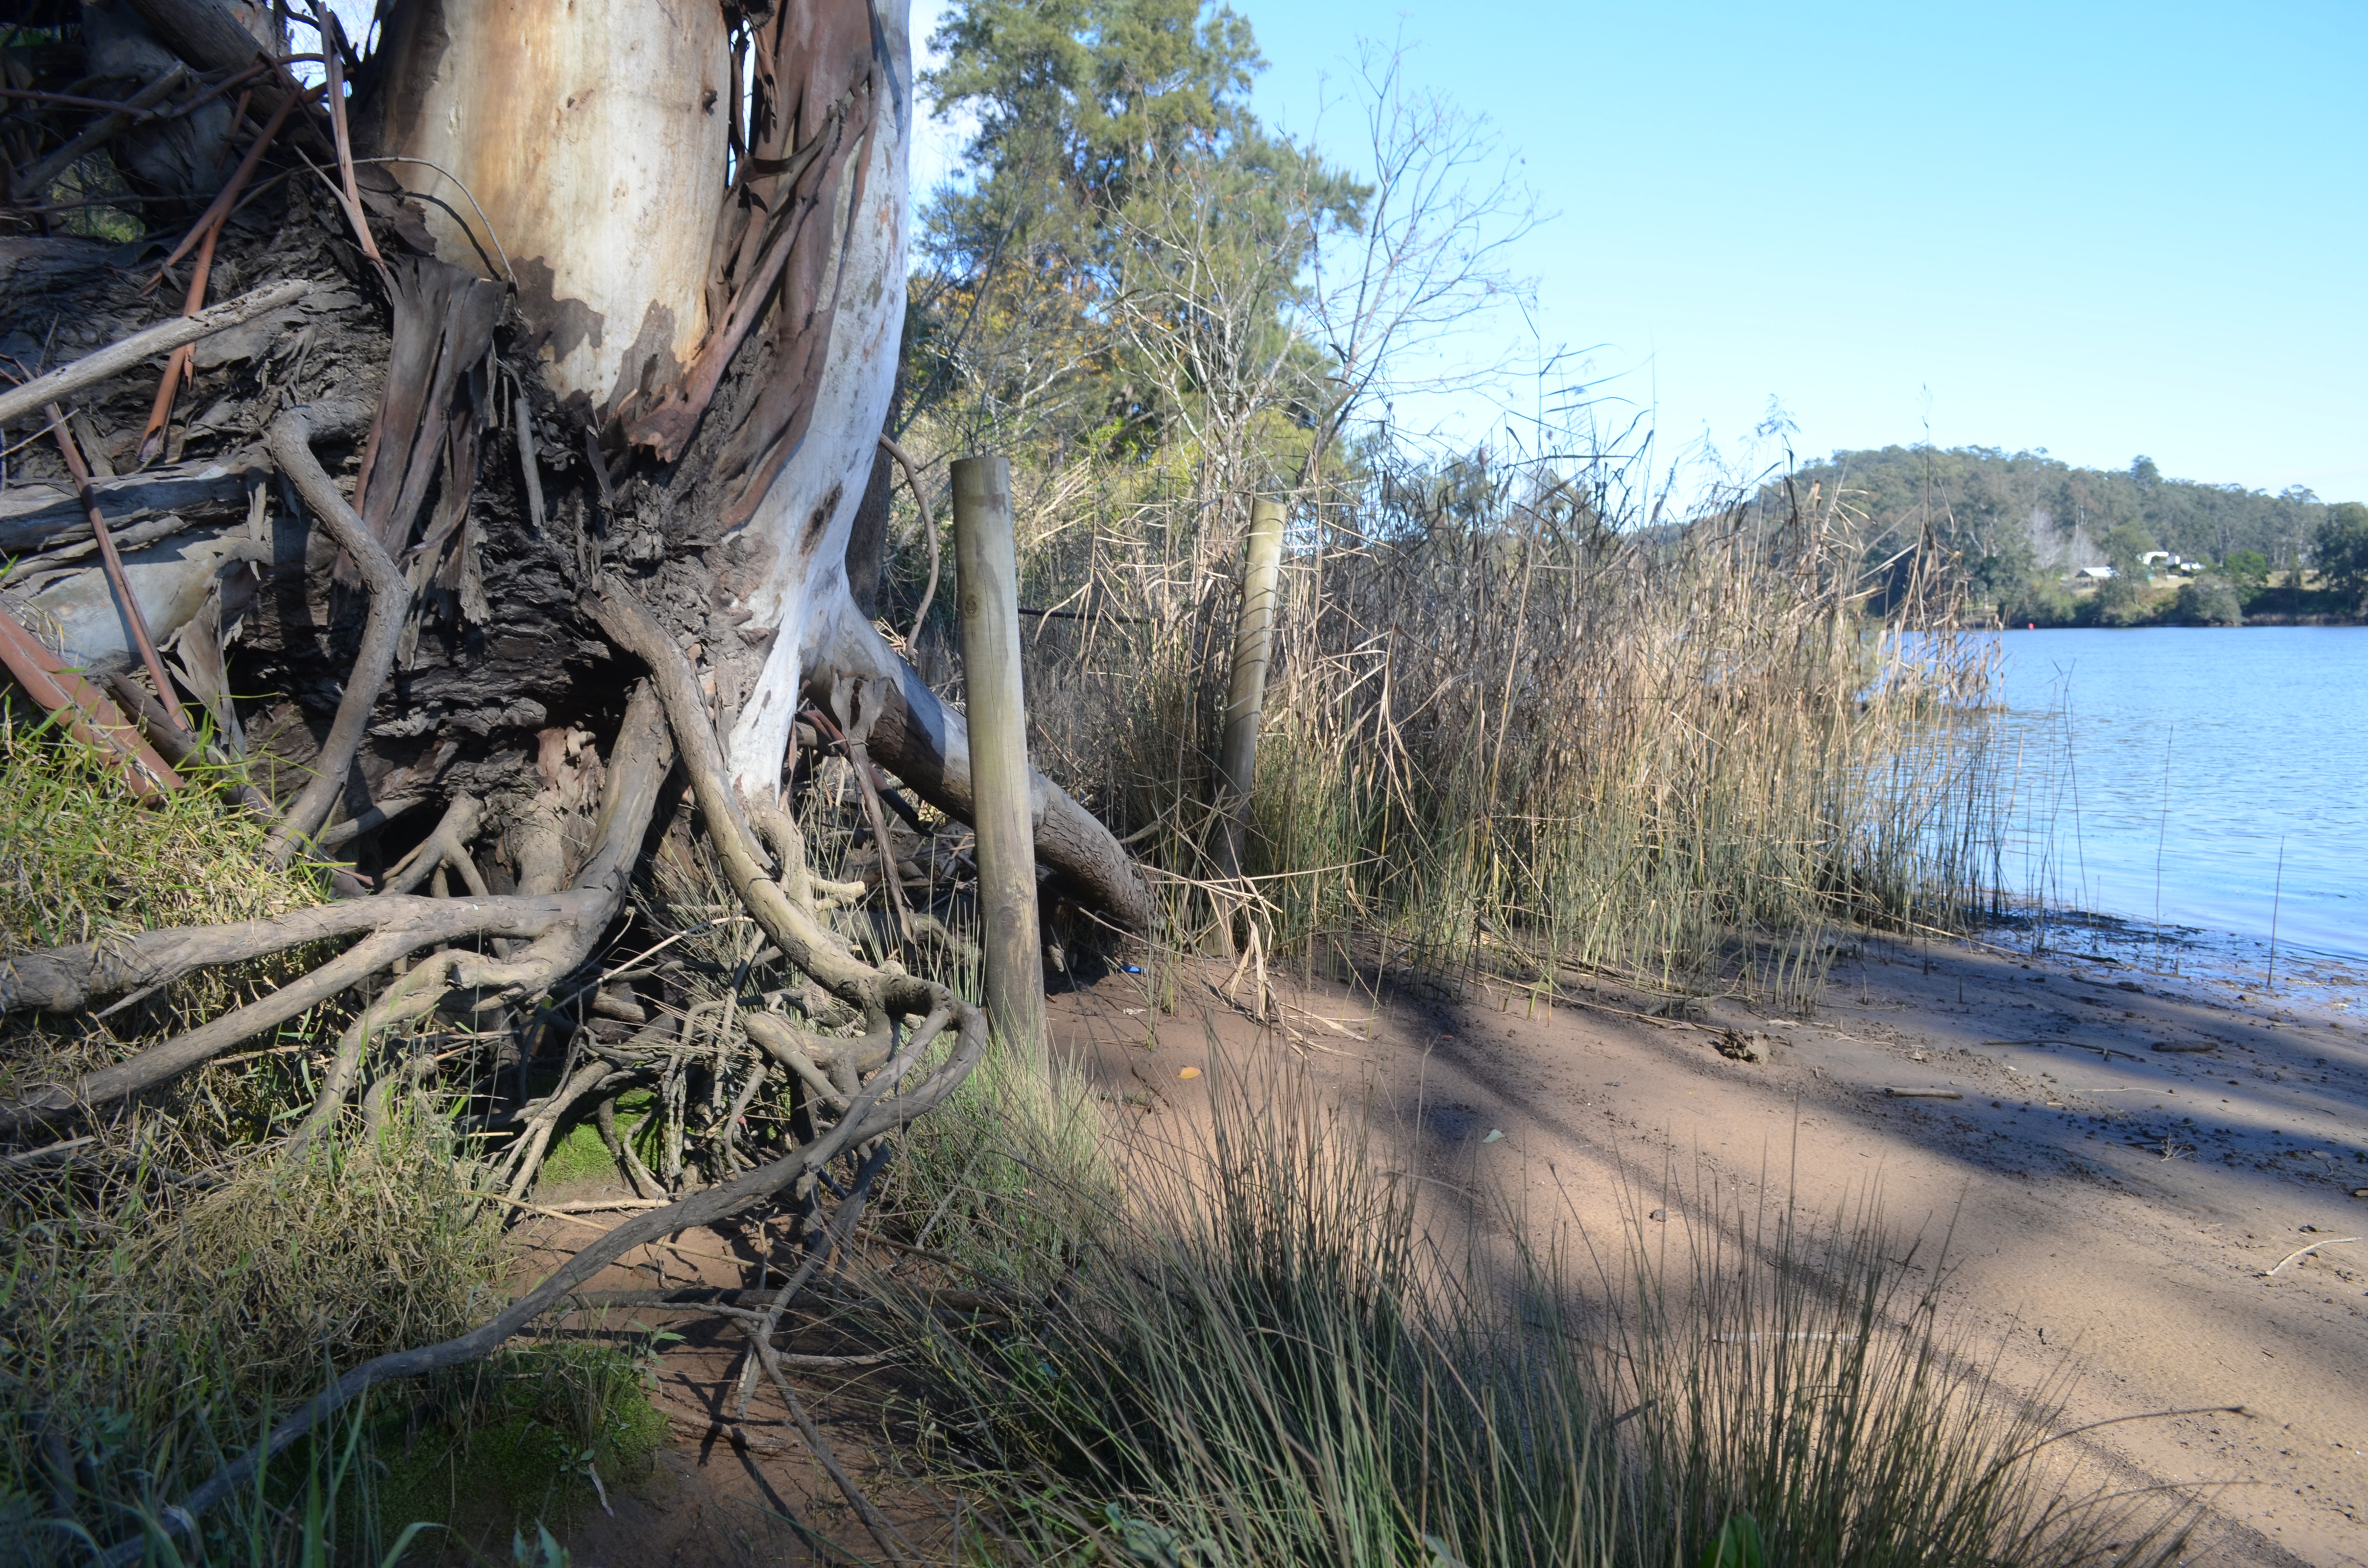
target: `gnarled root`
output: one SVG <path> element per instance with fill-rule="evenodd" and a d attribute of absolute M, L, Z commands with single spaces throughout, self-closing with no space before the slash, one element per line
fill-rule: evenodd
<path fill-rule="evenodd" d="M 416 1377 L 484 1358 L 629 1250 L 694 1226 L 709 1225 L 741 1212 L 820 1173 L 843 1153 L 894 1133 L 939 1104 L 973 1069 L 987 1042 L 984 1013 L 951 996 L 861 1091 L 835 1125 L 802 1148 L 756 1170 L 660 1210 L 648 1210 L 609 1232 L 494 1319 L 470 1333 L 438 1345 L 381 1356 L 347 1372 L 270 1433 L 263 1443 L 220 1471 L 164 1514 L 164 1528 L 187 1534 L 206 1509 L 253 1480 L 258 1469 L 366 1390 L 381 1382 Z M 891 1094 L 950 1023 L 957 1029 L 955 1047 L 941 1065 L 911 1091 Z M 146 1543 L 135 1539 L 109 1551 L 100 1561 L 124 1565 L 139 1558 Z"/>
<path fill-rule="evenodd" d="M 315 941 L 368 933 L 345 954 L 278 991 L 113 1066 L 0 1108 L 0 1131 L 67 1118 L 160 1085 L 425 949 L 440 949 L 377 1000 L 346 1032 L 326 1090 L 299 1138 L 313 1136 L 349 1096 L 369 1041 L 467 993 L 476 1011 L 541 994 L 583 964 L 621 908 L 633 864 L 675 752 L 656 700 L 644 685 L 631 700 L 610 767 L 600 837 L 570 890 L 549 896 L 451 899 L 404 896 L 348 901 L 274 918 L 222 926 L 170 928 L 113 942 L 48 950 L 0 962 L 0 1010 L 76 1008 L 108 992 L 168 983 L 200 968 L 263 958 Z M 529 937 L 525 950 L 500 961 L 453 946 L 482 937 Z"/>
<path fill-rule="evenodd" d="M 393 666 L 411 597 L 406 580 L 313 455 L 311 441 L 333 435 L 356 436 L 368 427 L 372 414 L 364 404 L 350 403 L 291 409 L 272 421 L 266 446 L 312 512 L 359 565 L 370 598 L 361 648 L 314 766 L 314 776 L 273 829 L 267 847 L 278 863 L 286 864 L 302 840 L 320 827 L 336 801 L 361 744 L 370 711 Z"/>
<path fill-rule="evenodd" d="M 329 1127 L 359 1080 L 370 1040 L 455 1002 L 479 1010 L 544 994 L 584 965 L 614 917 L 676 746 L 736 897 L 782 955 L 871 1024 L 864 1038 L 826 1040 L 759 1013 L 739 1020 L 746 1035 L 836 1118 L 780 1158 L 616 1226 L 488 1324 L 440 1345 L 381 1356 L 350 1370 L 165 1514 L 166 1528 L 186 1533 L 204 1509 L 250 1481 L 259 1467 L 370 1386 L 462 1364 L 489 1353 L 632 1247 L 742 1212 L 785 1193 L 804 1197 L 834 1159 L 863 1149 L 863 1172 L 805 1264 L 774 1297 L 757 1337 L 758 1364 L 780 1375 L 768 1341 L 782 1310 L 833 1245 L 846 1241 L 895 1133 L 942 1101 L 976 1064 L 987 1041 L 985 1015 L 942 984 L 864 964 L 791 892 L 804 869 L 774 825 L 783 876 L 777 881 L 725 780 L 722 754 L 683 655 L 629 594 L 610 584 L 600 597 L 602 624 L 651 668 L 629 704 L 594 852 L 568 892 L 543 897 L 436 900 L 393 895 L 215 931 L 158 932 L 116 947 L 42 953 L 0 969 L 0 995 L 74 1006 L 104 989 L 164 982 L 205 964 L 261 956 L 332 935 L 363 935 L 354 949 L 292 986 L 63 1092 L 60 1104 L 0 1108 L 0 1126 L 14 1126 L 159 1082 L 285 1017 L 288 994 L 322 998 L 427 946 L 499 935 L 531 938 L 525 951 L 501 960 L 444 946 L 389 986 L 347 1030 L 300 1142 Z M 670 1030 L 644 1030 L 620 1047 L 592 1046 L 556 1092 L 526 1110 L 529 1130 L 503 1172 L 513 1197 L 524 1191 L 555 1130 L 578 1105 L 645 1077 Z M 729 1108 L 723 1162 L 736 1158 L 728 1131 L 763 1081 L 761 1060 Z M 951 1027 L 954 1047 L 917 1086 L 896 1092 Z M 143 1547 L 132 1540 L 102 1556 L 105 1562 L 129 1562 Z M 899 1045 L 898 1021 L 920 1020 Z M 894 1556 L 894 1535 L 875 1530 Z"/>

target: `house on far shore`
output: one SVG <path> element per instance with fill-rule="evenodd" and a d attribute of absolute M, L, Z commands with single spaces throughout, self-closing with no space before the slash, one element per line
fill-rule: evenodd
<path fill-rule="evenodd" d="M 2108 565 L 2092 565 L 2078 568 L 2071 575 L 2071 581 L 2084 583 L 2099 583 L 2112 579 L 2118 575 L 2114 568 Z"/>

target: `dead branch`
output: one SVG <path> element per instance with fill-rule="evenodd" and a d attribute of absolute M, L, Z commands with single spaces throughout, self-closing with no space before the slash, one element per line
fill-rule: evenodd
<path fill-rule="evenodd" d="M 806 1048 L 820 1039 L 792 1028 L 774 1015 L 750 1014 L 740 1019 L 741 1027 L 767 1055 L 793 1073 L 808 1089 L 834 1109 L 844 1110 L 848 1101 Z"/>
<path fill-rule="evenodd" d="M 107 696 L 77 672 L 67 668 L 4 608 L 0 608 L 0 663 L 35 702 L 63 722 L 73 737 L 118 761 L 131 790 L 145 801 L 181 786 L 181 778 L 148 746 Z M 0 970 L 0 997 L 6 995 L 6 970 Z"/>
<path fill-rule="evenodd" d="M 236 201 L 299 101 L 290 96 L 268 119 L 214 201 L 165 265 L 185 252 L 193 239 L 199 241 L 199 258 L 192 273 L 182 314 L 192 317 L 201 312 L 216 246 Z M 176 394 L 192 362 L 192 347 L 185 345 L 172 351 L 163 373 L 139 450 L 141 462 L 153 461 L 163 447 Z"/>
<path fill-rule="evenodd" d="M 326 828 L 316 836 L 315 843 L 324 847 L 337 846 L 375 832 L 393 820 L 423 801 L 427 796 L 404 794 L 372 803 L 358 815 Z"/>
<path fill-rule="evenodd" d="M 913 1560 L 905 1549 L 911 1544 L 885 1519 L 839 1463 L 835 1453 L 792 1390 L 781 1368 L 780 1353 L 773 1348 L 766 1333 L 738 1323 L 750 1340 L 753 1356 L 770 1377 L 807 1447 L 840 1491 L 870 1533 L 896 1568 L 913 1568 Z"/>
<path fill-rule="evenodd" d="M 871 1147 L 847 1195 L 803 1263 L 771 1297 L 751 1338 L 764 1351 L 768 1351 L 784 1312 L 835 1250 L 845 1244 L 861 1217 L 874 1182 L 887 1157 L 887 1147 L 883 1142 Z M 756 1365 L 753 1361 L 743 1371 L 736 1411 L 739 1419 L 746 1419 L 754 1384 Z M 769 1363 L 767 1369 L 779 1372 Z"/>
<path fill-rule="evenodd" d="M 921 529 L 928 544 L 930 567 L 928 582 L 915 614 L 910 640 L 916 645 L 939 583 L 941 561 L 939 544 L 925 485 L 915 463 L 899 444 L 883 432 L 879 438 L 879 444 L 902 469 L 919 514 Z"/>
<path fill-rule="evenodd" d="M 140 656 L 155 687 L 157 698 L 176 727 L 187 733 L 190 727 L 165 675 L 143 611 L 127 579 L 122 562 L 92 486 L 92 478 L 61 407 L 53 403 L 45 406 L 55 439 L 86 514 L 108 577 Z"/>
<path fill-rule="evenodd" d="M 371 233 L 358 187 L 347 116 L 341 56 L 345 41 L 341 25 L 335 12 L 324 8 L 320 17 L 325 25 L 323 47 L 327 104 L 332 124 L 334 143 L 342 183 L 338 195 L 366 258 L 375 265 L 384 261 Z"/>
<path fill-rule="evenodd" d="M 0 394 L 0 425 L 5 425 L 82 389 L 114 378 L 158 354 L 167 353 L 295 302 L 312 290 L 310 281 L 292 279 L 260 288 L 192 315 L 176 318 L 131 335 L 73 362 Z"/>
<path fill-rule="evenodd" d="M 165 99 L 190 78 L 187 64 L 176 62 L 159 77 L 56 151 L 22 171 L 9 184 L 14 199 L 24 201 L 37 199 L 55 177 L 108 142 Z"/>
<path fill-rule="evenodd" d="M 2273 1276 L 2300 1258 L 2309 1256 L 2328 1245 L 2358 1244 L 2362 1238 L 2358 1237 L 2346 1238 L 2326 1238 L 2296 1250 L 2270 1269 L 2263 1272 L 2261 1278 Z"/>

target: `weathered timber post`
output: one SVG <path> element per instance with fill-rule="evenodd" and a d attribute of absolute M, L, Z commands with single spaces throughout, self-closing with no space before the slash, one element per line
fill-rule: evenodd
<path fill-rule="evenodd" d="M 1219 752 L 1218 805 L 1223 820 L 1219 843 L 1221 873 L 1229 878 L 1240 877 L 1276 608 L 1285 508 L 1280 500 L 1263 497 L 1253 502 L 1241 610 L 1232 659 L 1230 687 Z"/>
<path fill-rule="evenodd" d="M 994 1028 L 1009 1046 L 1033 1052 L 1045 1049 L 1045 1019 L 1030 790 L 1017 599 L 1016 560 L 1008 461 L 1000 457 L 978 455 L 951 463 L 960 638 L 968 722 L 987 1009 Z"/>

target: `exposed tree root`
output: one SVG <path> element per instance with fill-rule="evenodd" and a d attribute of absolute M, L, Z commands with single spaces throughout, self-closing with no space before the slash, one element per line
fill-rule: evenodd
<path fill-rule="evenodd" d="M 313 778 L 275 826 L 267 846 L 278 864 L 287 864 L 300 840 L 318 830 L 343 790 L 380 691 L 393 669 L 411 597 L 405 579 L 313 455 L 310 442 L 332 435 L 353 436 L 369 427 L 373 415 L 366 405 L 349 403 L 290 410 L 272 422 L 266 446 L 311 510 L 359 565 L 371 599 L 361 648 L 316 762 Z"/>
<path fill-rule="evenodd" d="M 371 1386 L 465 1364 L 490 1354 L 544 1312 L 567 1301 L 570 1291 L 632 1248 L 695 1226 L 710 1225 L 753 1207 L 800 1181 L 816 1176 L 840 1154 L 873 1139 L 892 1135 L 939 1103 L 973 1069 L 986 1045 L 986 1023 L 981 1011 L 957 999 L 921 1026 L 860 1094 L 836 1125 L 805 1146 L 747 1175 L 626 1221 L 579 1253 L 533 1290 L 478 1329 L 438 1345 L 381 1356 L 351 1369 L 271 1431 L 265 1441 L 202 1483 L 165 1514 L 165 1527 L 177 1534 L 190 1534 L 199 1515 L 251 1481 L 259 1468 Z M 950 1021 L 958 1028 L 955 1047 L 943 1063 L 916 1087 L 902 1095 L 890 1095 Z M 146 1542 L 136 1539 L 119 1545 L 101 1558 L 108 1564 L 125 1564 L 139 1559 Z"/>
<path fill-rule="evenodd" d="M 435 257 L 419 212 L 377 174 L 359 182 L 334 62 L 326 118 L 216 0 L 139 0 L 165 47 L 201 70 L 240 74 L 271 119 L 233 185 L 243 183 L 279 140 L 336 161 L 335 194 L 362 259 L 289 197 L 281 251 L 239 256 L 236 267 L 314 271 L 124 340 L 13 398 L 85 389 L 182 347 L 146 431 L 153 447 L 169 432 L 176 381 L 210 400 L 231 383 L 184 346 L 239 322 L 282 335 L 242 360 L 234 403 L 298 498 L 269 541 L 260 489 L 228 561 L 258 564 L 245 657 L 262 659 L 301 744 L 334 692 L 335 711 L 314 755 L 270 754 L 310 773 L 283 808 L 246 788 L 278 866 L 350 842 L 361 862 L 332 870 L 341 894 L 368 891 L 354 870 L 382 865 L 375 835 L 405 810 L 440 803 L 437 824 L 364 896 L 236 926 L 167 929 L 0 959 L 0 1012 L 75 1013 L 110 997 L 120 1009 L 196 973 L 322 946 L 344 949 L 290 983 L 112 1064 L 0 1104 L 0 1137 L 101 1114 L 349 994 L 359 994 L 283 1156 L 336 1135 L 356 1100 L 373 1131 L 460 1057 L 480 1070 L 461 1108 L 475 1130 L 513 1135 L 493 1176 L 501 1201 L 520 1203 L 567 1130 L 586 1118 L 643 1201 L 681 1195 L 614 1228 L 492 1321 L 456 1339 L 358 1365 L 163 1517 L 175 1534 L 366 1388 L 482 1358 L 631 1249 L 774 1201 L 798 1214 L 807 1256 L 782 1289 L 754 1299 L 755 1359 L 777 1381 L 792 1418 L 893 1562 L 911 1552 L 848 1478 L 789 1386 L 771 1338 L 790 1303 L 850 1234 L 899 1130 L 942 1101 L 981 1057 L 985 1017 L 943 984 L 866 961 L 823 917 L 868 890 L 813 876 L 803 834 L 777 795 L 784 742 L 803 700 L 838 715 L 900 932 L 958 941 L 934 916 L 905 908 L 885 804 L 919 827 L 918 812 L 874 778 L 874 761 L 950 816 L 972 815 L 966 729 L 854 608 L 843 574 L 848 526 L 890 394 L 902 312 L 903 230 L 911 78 L 902 9 L 830 2 L 733 24 L 768 56 L 728 116 L 739 154 L 703 280 L 713 309 L 688 359 L 635 358 L 638 387 L 558 383 L 529 367 L 558 323 L 539 315 L 598 277 L 554 277 L 548 257 L 596 268 L 611 252 L 546 244 L 541 299 Z M 679 766 L 725 886 L 757 930 L 651 968 L 596 967 L 627 915 L 629 888 Z M 1148 925 L 1151 900 L 1124 851 L 1076 800 L 1032 777 L 1037 853 L 1072 892 L 1126 927 Z M 452 119 L 453 104 L 398 93 L 368 106 L 388 144 Z M 617 1125 L 619 1095 L 648 1089 L 663 1154 L 646 1164 Z M 352 401 L 350 370 L 304 369 L 317 335 L 340 367 L 384 350 L 386 382 L 373 403 Z M 156 694 L 123 693 L 154 734 L 178 733 L 165 671 L 146 649 Z M 743 1000 L 752 972 L 780 962 L 802 977 L 760 1006 L 795 1007 L 811 1028 Z M 181 247 L 237 242 L 228 188 Z M 481 445 L 509 438 L 520 461 L 515 502 L 503 496 Z M 221 449 L 237 472 L 213 510 L 268 476 L 250 447 Z M 819 1228 L 827 1165 L 860 1154 L 848 1196 Z M 324 654 L 351 648 L 357 577 L 368 607 L 340 690 Z M 615 649 L 647 666 L 618 717 Z M 349 486 L 313 448 L 359 441 Z M 613 574 L 620 566 L 643 575 L 664 620 Z M 152 472 L 138 505 L 183 506 Z M 712 95 L 684 121 L 718 138 Z M 611 462 L 620 437 L 664 464 Z M 491 197 L 505 234 L 529 215 Z M 395 74 L 413 60 L 398 6 Z M 605 764 L 589 744 L 616 722 Z"/>
<path fill-rule="evenodd" d="M 734 893 L 783 957 L 868 1020 L 864 1037 L 841 1040 L 793 1028 L 769 1014 L 736 1018 L 740 1030 L 836 1120 L 787 1155 L 613 1229 L 488 1324 L 442 1345 L 381 1357 L 354 1369 L 165 1516 L 180 1532 L 268 1460 L 369 1387 L 483 1357 L 630 1248 L 741 1211 L 787 1190 L 804 1199 L 832 1159 L 869 1144 L 862 1173 L 803 1267 L 767 1305 L 755 1356 L 780 1384 L 802 1430 L 892 1557 L 902 1559 L 897 1540 L 838 1468 L 787 1387 L 768 1340 L 788 1302 L 854 1223 L 894 1131 L 940 1101 L 973 1068 L 986 1041 L 984 1015 L 941 984 L 866 964 L 817 919 L 794 826 L 768 807 L 761 813 L 778 861 L 778 877 L 726 781 L 723 756 L 686 659 L 628 591 L 605 585 L 597 612 L 616 641 L 648 664 L 651 678 L 635 688 L 608 767 L 604 807 L 591 853 L 565 892 L 444 900 L 393 893 L 225 927 L 176 929 L 28 955 L 0 964 L 0 1007 L 72 1009 L 113 991 L 165 984 L 203 967 L 268 957 L 310 942 L 359 935 L 355 947 L 287 986 L 115 1066 L 0 1108 L 0 1128 L 12 1130 L 79 1113 L 154 1086 L 425 950 L 427 956 L 385 986 L 344 1032 L 313 1108 L 291 1142 L 298 1148 L 330 1130 L 365 1075 L 370 1050 L 444 1007 L 476 1013 L 547 995 L 585 965 L 617 916 L 658 796 L 677 753 Z M 584 1102 L 652 1077 L 674 1032 L 661 1027 L 614 1048 L 594 1043 L 555 1092 L 521 1111 L 526 1129 L 501 1173 L 510 1199 L 522 1196 L 559 1126 Z M 461 800 L 429 838 L 432 852 L 452 858 L 474 826 L 473 802 Z M 950 1024 L 957 1042 L 942 1065 L 911 1092 L 892 1094 Z M 759 1059 L 726 1115 L 721 1169 L 737 1158 L 730 1131 L 764 1082 Z M 302 415 L 285 415 L 276 429 L 291 462 L 311 461 Z M 458 945 L 496 937 L 525 938 L 525 949 L 496 959 Z M 408 1061 L 382 1074 L 369 1115 L 415 1071 Z M 349 527 L 335 531 L 364 559 L 376 542 Z M 141 1548 L 132 1541 L 105 1559 L 127 1562 Z M 899 1046 L 898 1020 L 922 1019 Z M 665 1070 L 678 1080 L 679 1047 Z M 727 1025 L 719 1055 L 738 1037 Z"/>
<path fill-rule="evenodd" d="M 266 958 L 309 943 L 367 932 L 365 939 L 334 960 L 269 994 L 110 1067 L 0 1108 L 0 1131 L 70 1117 L 162 1085 L 256 1034 L 278 1027 L 425 949 L 439 949 L 374 1002 L 347 1030 L 321 1102 L 301 1137 L 312 1136 L 349 1094 L 369 1040 L 436 1009 L 456 993 L 471 993 L 473 1010 L 539 995 L 584 962 L 621 908 L 635 858 L 674 752 L 655 699 L 643 687 L 632 700 L 610 766 L 604 823 L 594 851 L 568 892 L 551 895 L 458 900 L 408 897 L 347 901 L 268 920 L 146 933 L 120 941 L 48 950 L 0 962 L 0 1010 L 71 1010 L 107 992 L 166 984 L 200 968 Z M 452 945 L 489 937 L 529 938 L 529 946 L 508 960 L 493 960 Z"/>

